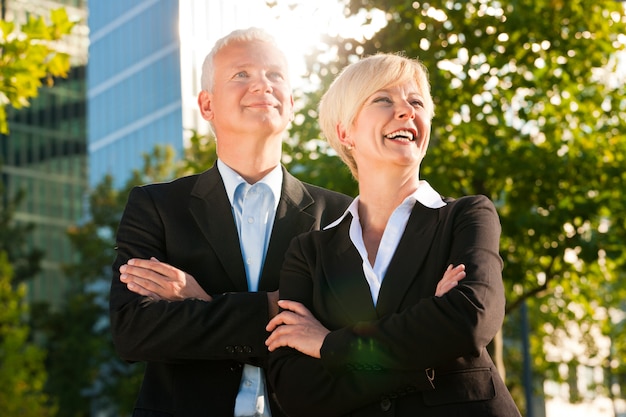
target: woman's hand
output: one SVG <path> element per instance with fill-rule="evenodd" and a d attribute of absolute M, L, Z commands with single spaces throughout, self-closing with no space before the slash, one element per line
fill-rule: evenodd
<path fill-rule="evenodd" d="M 277 305 L 284 310 L 270 320 L 265 330 L 272 333 L 265 342 L 270 352 L 280 347 L 285 346 L 293 348 L 311 357 L 320 358 L 320 351 L 325 338 L 330 331 L 323 326 L 304 305 L 298 302 L 287 300 L 280 300 Z M 437 286 L 435 296 L 441 297 L 457 285 L 459 281 L 466 276 L 464 264 L 460 264 L 455 267 L 449 265 Z"/>
<path fill-rule="evenodd" d="M 460 280 L 466 277 L 464 264 L 460 264 L 454 267 L 450 264 L 447 268 L 442 279 L 438 283 L 436 288 L 435 297 L 441 297 L 457 285 Z"/>
<path fill-rule="evenodd" d="M 298 302 L 287 300 L 280 300 L 277 305 L 284 310 L 273 318 L 265 328 L 271 334 L 265 343 L 267 345 L 270 352 L 282 346 L 287 346 L 295 349 L 309 356 L 316 358 L 320 358 L 320 351 L 325 338 L 330 331 L 321 324 L 304 305 Z"/>

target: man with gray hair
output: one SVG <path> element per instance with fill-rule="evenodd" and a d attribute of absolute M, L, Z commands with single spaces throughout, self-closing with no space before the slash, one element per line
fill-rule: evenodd
<path fill-rule="evenodd" d="M 277 312 L 279 272 L 285 252 L 292 238 L 303 232 L 320 229 L 342 214 L 352 200 L 347 196 L 300 182 L 281 166 L 282 141 L 289 123 L 293 118 L 293 100 L 286 58 L 268 34 L 260 29 L 237 30 L 219 40 L 203 63 L 202 90 L 197 98 L 201 114 L 211 125 L 217 141 L 218 162 L 207 171 L 170 182 L 137 187 L 132 190 L 117 232 L 117 256 L 112 266 L 113 274 L 110 297 L 111 331 L 118 354 L 127 361 L 147 362 L 143 382 L 132 416 L 251 416 L 276 417 L 284 415 L 276 403 L 271 388 L 265 382 L 264 369 L 268 353 L 264 343 L 268 335 L 264 327 Z"/>

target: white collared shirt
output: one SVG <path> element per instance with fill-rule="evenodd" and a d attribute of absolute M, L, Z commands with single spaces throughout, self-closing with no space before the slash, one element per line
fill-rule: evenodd
<path fill-rule="evenodd" d="M 350 239 L 362 258 L 364 274 L 370 288 L 373 303 L 376 305 L 381 285 L 392 258 L 400 241 L 413 208 L 417 202 L 429 208 L 436 209 L 446 205 L 439 194 L 432 188 L 428 182 L 422 180 L 415 192 L 407 197 L 394 211 L 388 221 L 381 240 L 373 267 L 370 263 L 363 239 L 363 232 L 361 226 L 358 209 L 360 198 L 357 196 L 341 217 L 323 229 L 325 230 L 336 226 L 350 213 L 352 217 L 350 228 Z"/>
<path fill-rule="evenodd" d="M 252 244 L 262 245 L 262 258 L 247 257 L 244 261 L 250 291 L 257 291 L 260 274 L 266 253 L 281 192 L 283 176 L 281 166 L 279 165 L 254 185 L 248 183 L 235 171 L 218 159 L 217 166 L 223 181 L 231 206 L 237 227 L 238 234 L 241 240 L 242 221 L 262 221 L 265 225 L 265 236 Z M 246 364 L 243 369 L 242 378 L 239 391 L 236 399 L 234 417 L 254 416 L 265 417 L 271 417 L 268 401 L 264 372 L 261 368 Z M 243 195 L 239 195 L 237 188 L 243 183 L 253 186 L 256 193 L 270 193 L 265 200 L 268 204 L 257 207 L 258 212 L 250 213 L 252 216 L 244 220 L 242 216 Z M 254 276 L 250 276 L 252 263 L 256 265 Z"/>

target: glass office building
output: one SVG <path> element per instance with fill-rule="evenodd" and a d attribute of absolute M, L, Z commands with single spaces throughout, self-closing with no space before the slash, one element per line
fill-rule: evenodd
<path fill-rule="evenodd" d="M 178 1 L 167 0 L 161 1 L 148 0 L 138 1 L 113 0 L 109 1 L 94 1 L 90 3 L 89 23 L 90 31 L 89 65 L 87 71 L 88 96 L 89 102 L 88 113 L 90 168 L 89 181 L 92 186 L 99 183 L 106 174 L 111 174 L 117 186 L 123 185 L 133 169 L 139 169 L 142 164 L 142 153 L 148 153 L 157 145 L 171 144 L 179 153 L 182 148 L 181 90 L 180 81 L 180 54 L 178 30 Z"/>
<path fill-rule="evenodd" d="M 44 300 L 57 305 L 68 286 L 62 267 L 77 260 L 67 235 L 68 228 L 82 222 L 87 215 L 86 198 L 90 188 L 99 183 L 105 174 L 113 174 L 116 186 L 122 186 L 133 170 L 142 167 L 142 154 L 151 152 L 155 145 L 171 145 L 181 156 L 187 128 L 207 132 L 207 124 L 197 113 L 196 104 L 202 60 L 215 40 L 232 29 L 249 25 L 266 7 L 264 0 L 183 0 L 147 0 L 128 2 L 124 0 L 0 0 L 2 19 L 23 23 L 29 15 L 48 16 L 52 9 L 64 7 L 72 20 L 80 22 L 58 48 L 71 56 L 72 68 L 67 78 L 55 80 L 53 88 L 42 88 L 29 107 L 17 110 L 8 109 L 10 134 L 0 138 L 0 169 L 4 189 L 3 204 L 7 207 L 12 195 L 23 190 L 25 197 L 12 216 L 17 223 L 34 225 L 25 249 L 40 249 L 43 253 L 40 272 L 28 283 L 30 301 Z"/>
<path fill-rule="evenodd" d="M 86 147 L 86 91 L 85 86 L 88 34 L 86 23 L 87 12 L 85 0 L 63 1 L 19 1 L 3 0 L 2 5 L 2 19 L 23 23 L 29 15 L 48 16 L 52 8 L 65 7 L 71 20 L 80 21 L 72 35 L 65 38 L 59 49 L 70 54 L 72 67 L 67 78 L 54 80 L 54 87 L 40 89 L 38 97 L 32 100 L 30 106 L 18 110 L 7 108 L 10 133 L 0 139 L 0 167 L 4 190 L 2 196 L 5 211 L 13 197 L 20 192 L 25 193 L 22 202 L 16 207 L 13 219 L 17 224 L 34 226 L 24 250 L 40 249 L 43 253 L 41 271 L 32 279 L 28 280 L 30 300 L 47 300 L 53 305 L 57 304 L 68 285 L 62 271 L 63 264 L 75 261 L 72 248 L 67 237 L 67 229 L 80 221 L 84 214 L 83 203 L 87 184 Z M 13 266 L 18 276 L 24 264 L 14 261 Z"/>
<path fill-rule="evenodd" d="M 197 98 L 202 61 L 216 40 L 233 29 L 247 26 L 267 8 L 264 0 L 145 0 L 129 2 L 125 0 L 111 0 L 89 2 L 89 26 L 90 30 L 89 63 L 87 71 L 88 99 L 88 121 L 89 181 L 91 188 L 101 182 L 106 174 L 112 175 L 116 187 L 122 187 L 135 169 L 142 169 L 144 154 L 151 153 L 156 146 L 170 145 L 176 152 L 177 158 L 182 156 L 186 138 L 190 136 L 190 130 L 206 133 L 208 129 L 207 121 L 202 120 L 197 109 Z"/>

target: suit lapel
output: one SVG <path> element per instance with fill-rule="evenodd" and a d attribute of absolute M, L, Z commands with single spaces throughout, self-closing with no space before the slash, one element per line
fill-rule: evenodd
<path fill-rule="evenodd" d="M 199 175 L 196 183 L 191 193 L 190 205 L 189 209 L 196 222 L 217 255 L 224 269 L 234 284 L 237 291 L 248 291 L 245 270 L 241 254 L 239 240 L 235 223 L 229 201 L 223 183 L 216 166 Z"/>
<path fill-rule="evenodd" d="M 351 215 L 347 216 L 338 227 L 334 237 L 323 250 L 320 262 L 324 267 L 324 275 L 331 293 L 336 297 L 348 318 L 349 324 L 365 320 L 374 320 L 378 318 L 372 299 L 370 289 L 364 276 L 361 256 L 350 240 L 349 233 Z"/>
<path fill-rule="evenodd" d="M 400 241 L 397 249 L 391 261 L 383 281 L 380 291 L 376 309 L 380 316 L 394 313 L 401 304 L 403 299 L 411 284 L 415 279 L 429 252 L 437 227 L 439 211 L 427 208 L 417 202 L 411 214 L 404 233 Z"/>
<path fill-rule="evenodd" d="M 283 262 L 284 256 L 293 237 L 299 234 L 312 230 L 316 221 L 315 217 L 304 210 L 315 202 L 302 183 L 286 171 L 283 166 L 283 182 L 280 199 L 278 204 L 271 235 L 259 284 L 259 289 L 271 291 L 278 289 L 279 272 Z"/>

